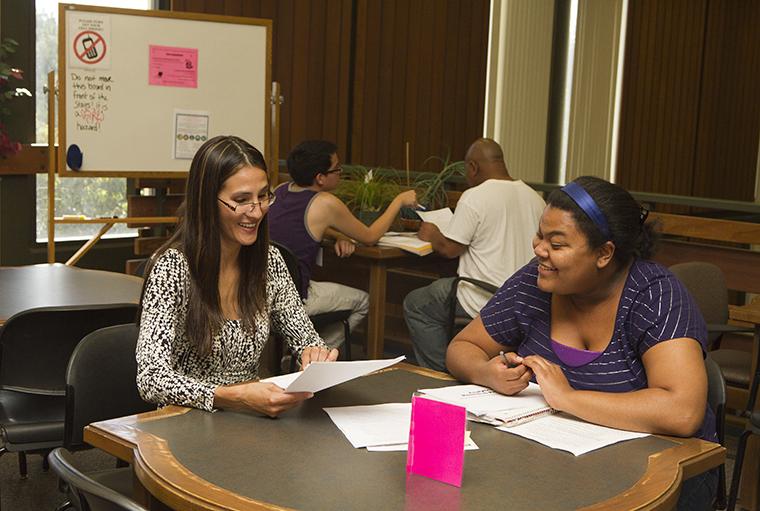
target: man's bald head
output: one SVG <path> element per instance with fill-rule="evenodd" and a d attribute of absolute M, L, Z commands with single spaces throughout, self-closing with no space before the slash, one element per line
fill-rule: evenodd
<path fill-rule="evenodd" d="M 467 166 L 467 179 L 470 186 L 475 186 L 489 179 L 511 179 L 506 166 L 501 146 L 495 140 L 488 138 L 480 138 L 473 142 L 467 151 L 465 158 L 465 162 Z"/>

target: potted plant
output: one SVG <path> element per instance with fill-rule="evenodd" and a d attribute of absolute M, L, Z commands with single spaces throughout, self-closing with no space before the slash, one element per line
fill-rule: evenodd
<path fill-rule="evenodd" d="M 382 172 L 360 165 L 350 165 L 344 164 L 341 181 L 334 192 L 336 196 L 342 199 L 357 217 L 364 223 L 368 225 L 372 223 L 392 201 L 401 190 L 396 177 L 387 171 Z"/>
<path fill-rule="evenodd" d="M 417 191 L 418 203 L 427 210 L 431 210 L 443 208 L 448 205 L 448 198 L 446 192 L 446 186 L 450 181 L 452 177 L 459 175 L 464 175 L 464 162 L 460 161 L 450 162 L 448 158 L 444 159 L 436 157 L 430 157 L 425 161 L 438 160 L 442 163 L 442 168 L 440 172 L 420 174 L 415 180 L 413 186 Z M 419 229 L 420 218 L 412 209 L 404 208 L 401 213 L 403 228 L 410 230 L 415 230 Z"/>
<path fill-rule="evenodd" d="M 16 97 L 24 95 L 31 96 L 31 93 L 27 89 L 15 87 L 12 82 L 23 80 L 23 72 L 19 69 L 11 67 L 6 61 L 7 57 L 11 54 L 15 53 L 18 43 L 11 39 L 7 38 L 0 42 L 0 158 L 6 158 L 15 154 L 21 150 L 21 144 L 17 141 L 11 140 L 3 121 L 9 116 L 11 112 L 6 103 Z"/>

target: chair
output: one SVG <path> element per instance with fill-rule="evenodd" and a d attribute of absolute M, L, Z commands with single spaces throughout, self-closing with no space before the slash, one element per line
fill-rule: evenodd
<path fill-rule="evenodd" d="M 64 446 L 69 450 L 77 450 L 88 447 L 83 440 L 83 430 L 89 423 L 150 411 L 156 409 L 156 405 L 143 401 L 139 394 L 136 384 L 137 367 L 135 353 L 138 334 L 138 326 L 132 323 L 107 327 L 95 331 L 87 335 L 77 346 L 71 356 L 66 373 L 66 402 L 64 436 Z"/>
<path fill-rule="evenodd" d="M 345 349 L 344 349 L 346 360 L 351 360 L 350 332 L 350 328 L 348 320 L 353 311 L 349 309 L 345 309 L 317 314 L 309 316 L 315 328 L 318 329 L 330 324 L 341 322 L 344 326 L 345 344 Z M 283 245 L 276 242 L 271 242 L 272 245 L 279 250 L 284 260 L 293 281 L 300 295 L 303 296 L 303 291 L 301 281 L 298 259 L 292 251 Z M 293 369 L 295 361 L 290 365 Z"/>
<path fill-rule="evenodd" d="M 8 319 L 0 332 L 0 433 L 4 441 L 0 454 L 16 451 L 19 455 L 19 470 L 22 477 L 27 477 L 26 452 L 46 454 L 52 449 L 62 445 L 64 440 L 65 396 L 65 375 L 70 356 L 81 339 L 91 332 L 105 326 L 133 322 L 138 308 L 136 304 L 120 304 L 114 305 L 39 308 L 21 312 Z M 47 458 L 43 459 L 43 467 L 47 469 Z"/>
<path fill-rule="evenodd" d="M 454 277 L 448 298 L 448 302 L 450 307 L 448 328 L 449 338 L 453 339 L 454 335 L 471 321 L 473 318 L 456 316 L 456 299 L 459 283 L 463 281 L 476 286 L 492 294 L 496 293 L 498 286 L 473 278 L 461 276 Z"/>
<path fill-rule="evenodd" d="M 746 352 L 738 350 L 720 348 L 720 342 L 725 334 L 748 332 L 753 332 L 751 328 L 739 327 L 727 324 L 729 314 L 727 289 L 724 277 L 719 267 L 710 263 L 702 262 L 689 262 L 673 265 L 669 269 L 686 287 L 695 299 L 707 324 L 709 357 L 717 362 L 729 388 L 727 406 L 737 410 L 745 410 L 747 403 L 744 397 L 737 399 L 737 397 L 747 395 L 757 380 L 752 378 L 752 357 Z M 733 393 L 731 388 L 736 389 Z"/>
<path fill-rule="evenodd" d="M 107 327 L 94 331 L 82 339 L 71 355 L 66 373 L 66 400 L 64 438 L 63 446 L 70 451 L 90 448 L 83 440 L 84 427 L 94 422 L 155 410 L 155 405 L 142 400 L 136 386 L 137 365 L 135 355 L 139 327 L 133 323 Z M 96 482 L 125 495 L 130 495 L 132 490 L 132 471 L 128 468 L 101 471 L 88 475 Z M 72 506 L 70 501 L 57 508 L 61 510 Z M 71 501 L 75 501 L 79 498 L 72 489 Z"/>
<path fill-rule="evenodd" d="M 753 434 L 760 435 L 760 411 L 754 411 L 758 392 L 758 387 L 757 382 L 760 381 L 760 369 L 759 367 L 754 377 L 754 383 L 750 393 L 748 405 L 748 410 L 750 410 L 749 420 L 745 430 L 740 437 L 737 449 L 727 508 L 732 511 L 736 504 L 744 459 L 748 438 Z"/>
<path fill-rule="evenodd" d="M 77 508 L 82 511 L 113 511 L 117 510 L 132 511 L 147 511 L 147 509 L 120 493 L 104 485 L 100 482 L 84 474 L 72 465 L 69 459 L 70 455 L 65 449 L 58 447 L 49 454 L 49 462 L 55 472 L 68 487 Z"/>
<path fill-rule="evenodd" d="M 705 362 L 708 384 L 708 392 L 707 401 L 716 418 L 716 431 L 719 443 L 725 446 L 725 415 L 726 393 L 726 384 L 718 364 L 710 358 L 706 358 Z M 726 505 L 726 496 L 725 463 L 719 467 L 719 478 L 716 499 L 714 503 L 714 509 L 724 509 Z"/>

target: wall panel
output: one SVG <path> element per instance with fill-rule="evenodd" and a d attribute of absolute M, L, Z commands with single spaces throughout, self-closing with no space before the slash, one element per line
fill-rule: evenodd
<path fill-rule="evenodd" d="M 280 82 L 285 101 L 281 109 L 280 140 L 280 158 L 284 158 L 289 150 L 298 142 L 307 138 L 323 138 L 333 140 L 343 149 L 349 146 L 349 126 L 351 39 L 353 0 L 227 0 L 220 2 L 209 0 L 173 0 L 172 10 L 266 18 L 273 20 L 273 41 L 272 72 L 273 80 Z M 234 80 L 234 69 L 230 77 Z"/>
<path fill-rule="evenodd" d="M 703 33 L 708 0 L 676 0 L 665 2 L 654 0 L 638 0 L 629 3 L 628 22 L 617 172 L 617 183 L 631 190 L 690 195 L 693 184 L 694 153 L 698 124 L 699 89 L 703 44 Z"/>
<path fill-rule="evenodd" d="M 489 6 L 488 0 L 357 0 L 355 67 L 353 95 L 351 159 L 357 163 L 404 168 L 404 143 L 410 142 L 411 169 L 435 169 L 440 167 L 430 163 L 422 166 L 427 157 L 451 155 L 452 159 L 461 159 L 470 143 L 482 133 Z"/>

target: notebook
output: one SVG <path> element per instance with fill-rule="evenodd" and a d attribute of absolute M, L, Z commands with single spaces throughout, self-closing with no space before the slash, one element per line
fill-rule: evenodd
<path fill-rule="evenodd" d="M 378 240 L 378 245 L 385 246 L 395 247 L 420 256 L 424 256 L 432 253 L 432 244 L 429 242 L 420 240 L 415 234 L 409 235 L 394 233 L 387 233 Z"/>
<path fill-rule="evenodd" d="M 539 386 L 531 382 L 526 389 L 514 396 L 507 396 L 494 391 L 489 388 L 473 384 L 465 385 L 457 385 L 433 389 L 421 389 L 420 392 L 431 398 L 465 407 L 470 420 L 498 426 L 513 426 L 550 415 L 555 412 L 544 399 Z"/>

